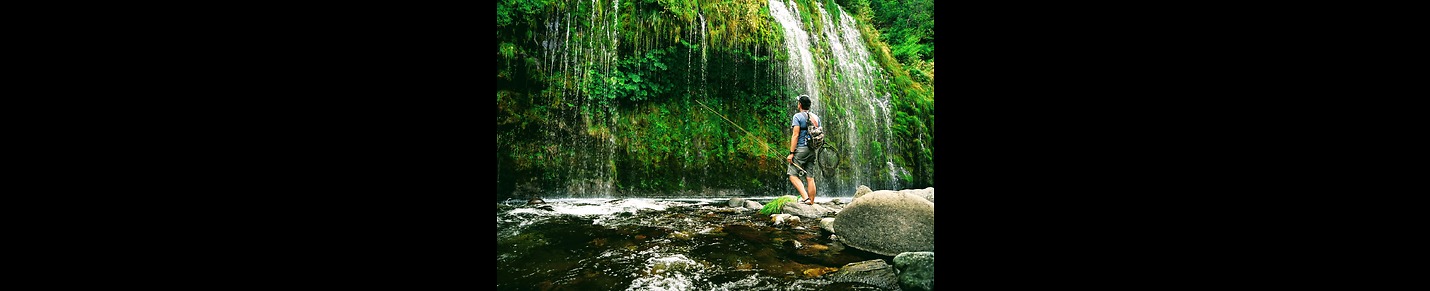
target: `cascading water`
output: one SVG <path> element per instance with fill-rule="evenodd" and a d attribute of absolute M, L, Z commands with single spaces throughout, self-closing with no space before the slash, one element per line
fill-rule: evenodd
<path fill-rule="evenodd" d="M 723 157 L 709 152 L 744 146 L 697 135 L 666 153 L 672 156 L 625 164 L 632 152 L 652 152 L 648 149 L 632 149 L 631 137 L 647 135 L 648 128 L 630 126 L 631 122 L 617 117 L 676 119 L 696 118 L 723 124 L 714 133 L 733 130 L 715 116 L 697 109 L 655 113 L 640 107 L 621 115 L 612 103 L 635 99 L 626 95 L 591 97 L 593 88 L 604 86 L 610 92 L 632 88 L 652 92 L 650 85 L 628 77 L 641 72 L 641 78 L 665 78 L 667 91 L 648 100 L 675 100 L 679 98 L 718 102 L 731 107 L 769 107 L 768 103 L 730 99 L 726 96 L 780 95 L 775 102 L 788 102 L 801 93 L 813 99 L 812 110 L 826 121 L 835 145 L 845 161 L 840 169 L 816 169 L 821 196 L 848 197 L 859 184 L 875 189 L 899 189 L 909 171 L 902 166 L 900 147 L 907 144 L 926 152 L 924 141 L 904 142 L 895 139 L 887 72 L 875 61 L 853 16 L 837 5 L 825 6 L 823 1 L 812 1 L 802 6 L 791 0 L 766 0 L 769 15 L 753 15 L 774 26 L 756 28 L 781 36 L 768 45 L 757 42 L 745 49 L 745 58 L 726 46 L 749 35 L 749 31 L 732 38 L 730 10 L 718 5 L 696 5 L 682 15 L 641 6 L 651 3 L 592 0 L 565 0 L 564 5 L 545 11 L 528 36 L 533 48 L 528 65 L 547 84 L 532 93 L 533 103 L 557 114 L 537 117 L 548 119 L 531 135 L 538 145 L 526 157 L 540 165 L 531 175 L 515 179 L 520 186 L 539 180 L 540 195 L 550 197 L 591 198 L 638 195 L 700 196 L 732 186 L 731 180 L 717 178 L 731 164 L 749 168 L 751 156 L 727 153 Z M 666 121 L 673 131 L 707 131 L 697 124 Z M 659 187 L 645 186 L 641 176 L 663 171 L 671 174 L 661 177 Z M 764 188 L 788 186 L 787 180 L 755 178 Z M 778 64 L 764 63 L 751 68 L 746 61 L 752 58 L 778 59 Z M 767 147 L 787 142 L 783 136 L 762 137 Z M 777 117 L 759 117 L 761 124 L 788 117 L 788 111 Z M 648 60 L 639 58 L 654 50 L 666 53 Z M 653 65 L 672 67 L 666 71 L 649 70 Z M 733 78 L 731 71 L 755 72 Z M 659 27 L 655 29 L 632 29 L 636 27 Z"/>
<path fill-rule="evenodd" d="M 788 62 L 790 69 L 788 73 L 788 80 L 793 83 L 799 83 L 805 91 L 797 93 L 808 95 L 813 102 L 810 109 L 818 109 L 820 93 L 814 57 L 810 51 L 811 41 L 810 36 L 803 27 L 797 4 L 792 2 L 787 5 L 780 0 L 769 0 L 770 14 L 783 28 L 785 44 L 789 54 Z"/>
<path fill-rule="evenodd" d="M 893 257 L 866 252 L 838 240 L 818 222 L 850 204 L 830 202 L 848 199 L 858 184 L 877 189 L 895 189 L 904 171 L 894 158 L 890 100 L 886 73 L 874 62 L 852 17 L 837 6 L 825 7 L 815 0 L 803 7 L 781 0 L 747 2 L 576 0 L 555 0 L 508 28 L 499 28 L 498 39 L 521 50 L 506 49 L 504 75 L 516 73 L 498 88 L 498 133 L 498 184 L 521 190 L 498 202 L 497 226 L 498 248 L 497 290 L 876 290 L 897 289 L 841 280 L 834 273 L 854 262 L 891 261 Z M 793 112 L 778 112 L 799 93 L 813 97 L 813 110 L 830 123 L 846 161 L 837 178 L 820 180 L 817 203 L 836 211 L 807 217 L 803 223 L 775 219 L 757 210 L 794 191 L 781 172 L 767 170 L 783 164 L 754 149 L 760 142 L 775 146 L 789 141 L 775 133 Z M 725 194 L 706 187 L 747 187 L 723 175 L 753 180 L 752 192 Z M 702 100 L 724 117 L 680 105 L 687 101 Z M 628 92 L 657 94 L 643 100 Z M 760 4 L 768 1 L 769 15 L 761 14 Z"/>
<path fill-rule="evenodd" d="M 836 22 L 821 3 L 815 1 L 813 9 L 818 15 L 817 19 L 822 29 L 813 35 L 806 31 L 815 29 L 805 27 L 798 5 L 793 2 L 786 3 L 782 0 L 769 0 L 770 14 L 783 27 L 786 48 L 789 52 L 789 80 L 807 91 L 796 93 L 809 95 L 813 101 L 811 110 L 830 122 L 831 129 L 838 131 L 837 149 L 847 158 L 848 169 L 834 169 L 837 179 L 822 182 L 821 193 L 825 189 L 837 196 L 851 195 L 857 185 L 866 185 L 874 189 L 899 189 L 899 175 L 906 171 L 894 163 L 893 139 L 889 94 L 881 91 L 875 84 L 884 77 L 880 68 L 873 60 L 854 19 L 836 5 L 840 17 Z M 820 76 L 828 76 L 828 81 L 820 82 Z M 838 104 L 837 108 L 826 105 Z"/>

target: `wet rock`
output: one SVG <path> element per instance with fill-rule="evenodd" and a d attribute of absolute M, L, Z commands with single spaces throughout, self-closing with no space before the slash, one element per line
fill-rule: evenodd
<path fill-rule="evenodd" d="M 791 240 L 784 242 L 785 246 L 790 249 L 797 250 L 804 248 L 804 245 L 797 240 Z"/>
<path fill-rule="evenodd" d="M 832 227 L 837 229 L 841 241 L 847 245 L 881 255 L 892 256 L 905 252 L 934 251 L 934 204 L 922 197 L 890 190 L 879 190 L 862 196 L 843 208 L 836 217 Z"/>
<path fill-rule="evenodd" d="M 821 276 L 828 273 L 837 271 L 839 268 L 827 267 L 817 268 L 807 269 L 803 272 L 805 276 L 809 278 L 813 278 Z"/>
<path fill-rule="evenodd" d="M 835 218 L 824 218 L 820 219 L 819 224 L 823 230 L 827 231 L 831 233 L 835 233 L 833 225 Z"/>
<path fill-rule="evenodd" d="M 830 215 L 834 215 L 837 211 L 819 204 L 810 205 L 796 202 L 786 203 L 782 206 L 781 212 L 792 214 L 811 219 L 818 219 Z"/>
<path fill-rule="evenodd" d="M 730 199 L 727 203 L 728 207 L 741 207 L 745 205 L 745 203 L 746 199 L 738 197 L 735 197 Z"/>
<path fill-rule="evenodd" d="M 906 252 L 895 256 L 893 260 L 895 268 L 898 270 L 898 275 L 900 286 L 905 290 L 916 290 L 931 291 L 934 287 L 934 252 Z"/>
<path fill-rule="evenodd" d="M 554 211 L 554 209 L 551 205 L 547 204 L 543 204 L 533 207 L 533 208 L 541 210 L 550 211 Z"/>
<path fill-rule="evenodd" d="M 532 197 L 527 201 L 527 205 L 536 205 L 545 204 L 544 200 L 543 200 L 539 197 Z"/>
<path fill-rule="evenodd" d="M 846 282 L 867 284 L 890 290 L 900 290 L 899 281 L 894 267 L 885 263 L 883 260 L 875 259 L 846 264 L 837 271 L 827 277 L 834 282 Z"/>
<path fill-rule="evenodd" d="M 841 200 L 837 198 L 831 200 L 831 203 L 836 205 L 841 204 L 842 204 Z"/>
<path fill-rule="evenodd" d="M 800 223 L 800 217 L 789 214 L 782 214 L 775 214 L 770 216 L 774 225 L 792 225 Z"/>
<path fill-rule="evenodd" d="M 744 207 L 748 209 L 757 210 L 759 210 L 763 208 L 762 204 L 758 202 L 749 200 L 744 201 Z"/>

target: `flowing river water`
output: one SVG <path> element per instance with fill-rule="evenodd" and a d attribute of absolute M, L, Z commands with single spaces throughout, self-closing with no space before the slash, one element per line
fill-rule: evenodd
<path fill-rule="evenodd" d="M 875 286 L 852 282 L 833 282 L 826 275 L 849 263 L 878 259 L 892 264 L 892 258 L 844 246 L 830 237 L 831 233 L 822 229 L 817 219 L 804 218 L 796 224 L 771 222 L 771 216 L 750 208 L 729 206 L 730 198 L 684 199 L 633 198 L 629 199 L 565 198 L 546 200 L 538 205 L 514 200 L 497 203 L 497 290 L 881 290 Z M 816 198 L 819 205 L 838 210 L 849 197 Z M 754 197 L 747 200 L 766 203 L 776 197 Z"/>

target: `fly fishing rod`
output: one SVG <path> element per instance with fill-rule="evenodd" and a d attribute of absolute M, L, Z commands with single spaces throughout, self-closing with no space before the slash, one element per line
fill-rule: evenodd
<path fill-rule="evenodd" d="M 707 110 L 711 112 L 725 120 L 730 123 L 756 140 L 761 142 L 760 145 L 767 151 L 771 150 L 769 146 L 767 141 L 760 139 L 755 135 L 744 129 L 737 124 L 707 106 L 698 100 L 694 100 L 699 104 Z M 793 165 L 800 170 L 802 175 L 809 173 L 798 164 L 788 161 L 787 161 L 789 164 Z"/>

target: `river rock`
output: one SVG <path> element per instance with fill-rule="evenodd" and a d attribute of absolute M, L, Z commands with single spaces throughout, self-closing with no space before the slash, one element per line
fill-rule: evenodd
<path fill-rule="evenodd" d="M 935 272 L 934 265 L 934 252 L 905 252 L 898 255 L 893 258 L 894 265 L 898 272 L 899 283 L 903 290 L 918 290 L 929 291 L 934 290 L 934 276 Z"/>
<path fill-rule="evenodd" d="M 877 259 L 846 264 L 834 273 L 829 275 L 829 279 L 834 282 L 850 282 L 867 284 L 890 290 L 899 290 L 899 282 L 894 267 L 889 265 L 882 260 Z"/>
<path fill-rule="evenodd" d="M 841 241 L 847 245 L 867 251 L 883 255 L 892 256 L 905 252 L 934 251 L 934 203 L 922 197 L 907 193 L 888 190 L 872 191 L 847 205 L 836 215 L 833 227 L 837 229 Z"/>
<path fill-rule="evenodd" d="M 820 219 L 819 224 L 820 225 L 822 229 L 831 233 L 836 233 L 834 232 L 833 223 L 835 219 L 836 218 L 824 218 Z"/>
<path fill-rule="evenodd" d="M 829 208 L 819 204 L 810 205 L 795 201 L 783 204 L 781 209 L 783 213 L 789 213 L 811 219 L 819 219 L 828 215 L 832 215 L 837 212 L 833 209 Z"/>
<path fill-rule="evenodd" d="M 761 203 L 754 201 L 750 200 L 746 200 L 744 203 L 744 207 L 749 209 L 756 210 L 760 210 L 764 207 Z"/>
<path fill-rule="evenodd" d="M 791 225 L 799 223 L 800 220 L 798 216 L 793 216 L 795 215 L 780 213 L 782 214 L 775 214 L 771 216 L 774 225 L 782 225 L 787 224 Z"/>
<path fill-rule="evenodd" d="M 868 187 L 864 185 L 859 185 L 856 189 L 856 191 L 854 195 L 854 199 L 856 199 L 868 193 L 872 192 L 872 190 Z"/>
<path fill-rule="evenodd" d="M 738 197 L 735 197 L 730 199 L 727 203 L 728 207 L 740 207 L 744 205 L 746 200 L 746 199 Z"/>

